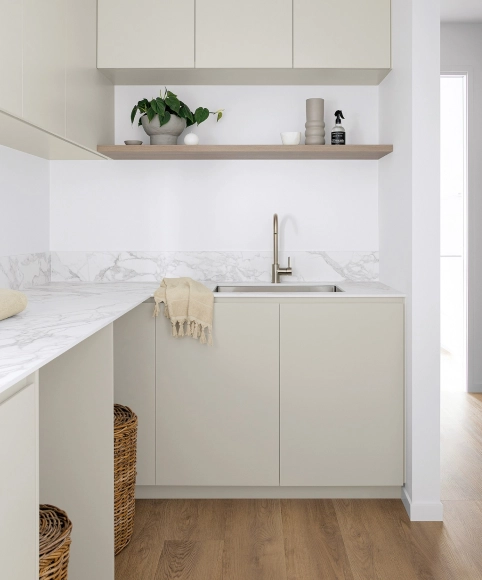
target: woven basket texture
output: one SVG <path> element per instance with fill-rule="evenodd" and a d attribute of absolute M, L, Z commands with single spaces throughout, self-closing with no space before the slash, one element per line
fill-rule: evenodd
<path fill-rule="evenodd" d="M 138 420 L 132 409 L 115 403 L 114 408 L 114 512 L 115 552 L 116 556 L 130 541 L 133 530 L 135 511 L 136 454 L 137 446 L 137 432 Z"/>
<path fill-rule="evenodd" d="M 39 580 L 66 580 L 68 577 L 68 569 L 71 539 L 72 524 L 65 512 L 54 506 L 46 504 L 40 505 L 39 518 Z"/>

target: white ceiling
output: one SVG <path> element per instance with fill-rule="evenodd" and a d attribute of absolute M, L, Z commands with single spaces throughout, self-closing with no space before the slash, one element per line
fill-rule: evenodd
<path fill-rule="evenodd" d="M 475 21 L 482 22 L 482 0 L 441 0 L 441 21 L 449 21 L 464 22 Z"/>

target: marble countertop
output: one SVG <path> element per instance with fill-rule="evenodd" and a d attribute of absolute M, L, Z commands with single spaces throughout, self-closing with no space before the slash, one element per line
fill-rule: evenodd
<path fill-rule="evenodd" d="M 29 301 L 27 308 L 22 313 L 0 322 L 0 395 L 7 395 L 6 391 L 18 382 L 106 326 L 150 297 L 159 285 L 155 282 L 145 283 L 118 283 L 92 284 L 54 283 L 25 290 Z"/>
<path fill-rule="evenodd" d="M 8 396 L 7 391 L 18 382 L 151 297 L 159 285 L 157 282 L 114 282 L 110 283 L 55 283 L 26 290 L 29 302 L 26 310 L 18 315 L 0 322 L 0 396 L 4 397 Z M 343 281 L 334 283 L 342 289 L 344 293 L 324 294 L 319 293 L 301 294 L 302 298 L 339 297 L 403 297 L 404 295 L 380 283 Z M 300 297 L 300 293 L 229 293 L 215 296 L 219 299 L 247 298 Z M 206 285 L 212 290 L 219 284 L 207 281 Z M 258 284 L 249 283 L 223 283 L 253 286 Z"/>

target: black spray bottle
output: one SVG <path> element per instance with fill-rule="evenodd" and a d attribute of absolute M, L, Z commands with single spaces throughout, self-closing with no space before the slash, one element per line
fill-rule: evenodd
<path fill-rule="evenodd" d="M 344 128 L 341 124 L 341 119 L 345 119 L 341 110 L 337 110 L 335 114 L 336 118 L 336 124 L 332 131 L 331 136 L 331 145 L 346 145 L 346 133 Z"/>

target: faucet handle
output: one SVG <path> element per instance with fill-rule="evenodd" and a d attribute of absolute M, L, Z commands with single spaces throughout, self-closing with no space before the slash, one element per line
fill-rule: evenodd
<path fill-rule="evenodd" d="M 291 257 L 288 257 L 288 268 L 291 268 Z"/>

